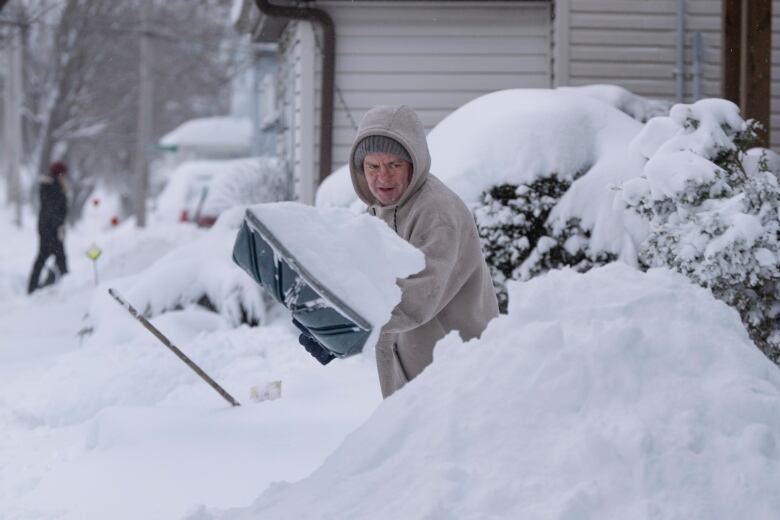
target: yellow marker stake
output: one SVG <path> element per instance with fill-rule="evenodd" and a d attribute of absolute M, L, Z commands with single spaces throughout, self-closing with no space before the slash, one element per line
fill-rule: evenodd
<path fill-rule="evenodd" d="M 93 261 L 95 261 L 101 256 L 102 252 L 98 247 L 93 245 L 86 251 L 86 255 Z"/>
<path fill-rule="evenodd" d="M 87 257 L 91 259 L 93 263 L 94 281 L 96 287 L 98 284 L 97 259 L 101 256 L 102 252 L 100 248 L 93 244 L 86 252 Z"/>

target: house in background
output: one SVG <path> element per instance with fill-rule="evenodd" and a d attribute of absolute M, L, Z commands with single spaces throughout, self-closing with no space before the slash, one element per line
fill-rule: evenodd
<path fill-rule="evenodd" d="M 359 122 L 366 110 L 377 105 L 407 103 L 420 114 L 427 131 L 461 105 L 486 93 L 507 88 L 544 88 L 602 83 L 618 84 L 640 95 L 664 100 L 691 102 L 700 97 L 721 96 L 721 7 L 724 0 L 533 0 L 480 1 L 326 0 L 299 2 L 280 0 L 235 0 L 234 27 L 251 34 L 255 41 L 277 43 L 280 63 L 276 83 L 276 107 L 279 157 L 287 163 L 298 200 L 312 203 L 318 182 L 345 162 Z M 780 147 L 780 103 L 774 103 L 771 121 L 774 148 Z M 773 74 L 772 96 L 780 96 L 780 74 Z M 780 0 L 773 0 L 774 13 L 780 13 Z M 780 53 L 774 52 L 772 64 L 779 63 Z M 775 16 L 771 28 L 778 27 Z"/>

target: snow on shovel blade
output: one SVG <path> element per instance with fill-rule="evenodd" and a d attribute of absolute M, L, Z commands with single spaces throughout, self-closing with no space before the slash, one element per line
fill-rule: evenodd
<path fill-rule="evenodd" d="M 318 341 L 337 357 L 347 357 L 361 352 L 372 332 L 372 325 L 312 274 L 310 270 L 298 260 L 284 244 L 282 237 L 277 236 L 251 211 L 247 210 L 244 221 L 238 233 L 233 251 L 233 260 L 278 301 L 291 311 L 294 318 L 306 327 Z"/>

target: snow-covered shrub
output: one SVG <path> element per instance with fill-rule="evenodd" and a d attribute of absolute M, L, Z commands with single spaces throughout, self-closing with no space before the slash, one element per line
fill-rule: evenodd
<path fill-rule="evenodd" d="M 621 194 L 608 188 L 640 175 L 641 163 L 629 153 L 629 144 L 644 126 L 639 122 L 663 109 L 657 103 L 637 97 L 620 87 L 602 85 L 594 88 L 570 89 L 514 89 L 490 93 L 473 100 L 451 113 L 430 132 L 427 138 L 432 159 L 431 172 L 455 192 L 474 211 L 502 305 L 507 303 L 502 287 L 506 279 L 524 279 L 556 267 L 573 266 L 582 271 L 619 256 L 630 264 L 636 264 L 633 235 L 627 231 L 626 216 L 645 227 L 641 219 L 614 202 Z M 348 170 L 345 165 L 321 184 L 316 203 L 321 206 L 351 206 L 355 198 Z"/>
<path fill-rule="evenodd" d="M 487 264 L 490 268 L 501 311 L 505 312 L 508 304 L 506 286 L 507 280 L 526 280 L 547 270 L 568 266 L 584 272 L 597 263 L 605 263 L 613 258 L 607 256 L 591 258 L 588 253 L 589 231 L 581 227 L 579 219 L 569 219 L 561 229 L 553 229 L 548 220 L 552 210 L 573 182 L 554 175 L 547 177 L 539 178 L 528 184 L 504 184 L 496 186 L 483 193 L 479 204 L 473 210 Z"/>
<path fill-rule="evenodd" d="M 541 238 L 527 260 L 519 267 L 518 275 L 513 278 L 520 280 L 526 280 L 550 270 L 567 267 L 579 272 L 584 273 L 594 267 L 604 265 L 617 259 L 617 254 L 607 251 L 593 251 L 591 247 L 591 231 L 583 226 L 581 220 L 577 218 L 571 218 L 559 229 L 553 227 L 546 236 Z"/>
<path fill-rule="evenodd" d="M 690 105 L 675 105 L 669 116 L 651 120 L 631 145 L 647 159 L 642 176 L 623 184 L 623 200 L 650 223 L 649 237 L 639 246 L 639 261 L 646 267 L 666 266 L 678 271 L 697 283 L 711 289 L 714 295 L 738 310 L 754 342 L 773 361 L 780 363 L 780 268 L 780 187 L 775 170 L 776 155 L 767 150 L 748 150 L 757 141 L 756 122 L 743 120 L 736 105 L 725 100 L 709 99 Z"/>
<path fill-rule="evenodd" d="M 245 323 L 252 325 L 263 324 L 273 301 L 255 281 L 232 261 L 232 252 L 238 230 L 243 221 L 245 207 L 236 207 L 222 213 L 216 223 L 199 237 L 172 250 L 138 273 L 130 276 L 113 280 L 109 283 L 145 316 L 149 318 L 171 311 L 199 305 L 219 314 L 233 327 Z M 107 293 L 102 289 L 95 292 L 90 312 L 96 324 L 100 325 L 103 306 L 113 307 L 113 302 L 106 305 Z"/>

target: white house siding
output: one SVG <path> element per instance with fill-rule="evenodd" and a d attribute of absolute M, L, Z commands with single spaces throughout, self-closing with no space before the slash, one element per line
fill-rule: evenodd
<path fill-rule="evenodd" d="M 608 83 L 620 85 L 640 95 L 675 101 L 676 34 L 677 0 L 556 0 L 554 31 L 554 85 L 574 85 Z M 702 97 L 719 97 L 720 91 L 721 0 L 686 0 L 685 30 L 685 102 L 693 102 L 693 58 L 692 45 L 695 32 L 701 32 L 703 47 L 701 70 Z M 780 149 L 780 24 L 780 0 L 773 0 L 772 114 L 771 119 L 773 149 Z"/>
<path fill-rule="evenodd" d="M 485 93 L 506 88 L 551 87 L 551 2 L 373 2 L 321 1 L 316 3 L 333 17 L 336 29 L 336 86 L 339 91 L 335 97 L 333 159 L 334 170 L 345 163 L 356 132 L 356 125 L 370 107 L 385 104 L 406 104 L 416 109 L 428 131 L 456 108 Z M 314 63 L 314 122 L 311 171 L 318 172 L 320 104 L 320 78 L 321 56 L 318 49 Z M 296 149 L 310 143 L 296 141 Z"/>

